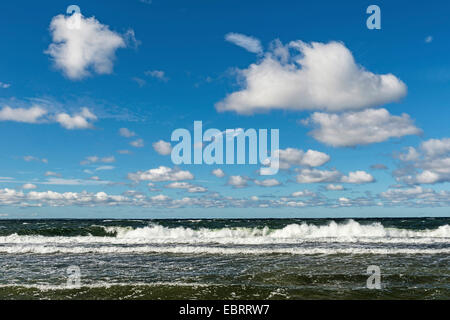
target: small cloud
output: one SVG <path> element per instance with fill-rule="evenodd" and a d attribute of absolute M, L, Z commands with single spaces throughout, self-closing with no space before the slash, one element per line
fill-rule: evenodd
<path fill-rule="evenodd" d="M 130 142 L 130 145 L 134 147 L 139 148 L 144 147 L 144 140 L 142 139 L 137 139 L 137 140 Z"/>
<path fill-rule="evenodd" d="M 46 176 L 50 176 L 61 177 L 61 174 L 54 172 L 50 171 L 46 171 L 44 175 Z"/>
<path fill-rule="evenodd" d="M 425 43 L 431 43 L 433 41 L 433 37 L 431 36 L 427 36 L 425 39 Z"/>
<path fill-rule="evenodd" d="M 386 165 L 382 164 L 374 164 L 370 166 L 371 169 L 376 170 L 386 170 L 389 168 Z"/>
<path fill-rule="evenodd" d="M 157 79 L 158 79 L 162 81 L 166 82 L 170 79 L 167 77 L 166 78 L 165 72 L 160 70 L 150 70 L 143 73 L 146 75 Z"/>
<path fill-rule="evenodd" d="M 219 168 L 214 170 L 211 173 L 215 176 L 219 178 L 221 178 L 225 176 L 225 174 L 223 170 Z"/>
<path fill-rule="evenodd" d="M 172 150 L 172 147 L 170 143 L 162 140 L 160 140 L 152 144 L 153 147 L 156 152 L 161 155 L 167 155 L 171 154 Z"/>
<path fill-rule="evenodd" d="M 66 113 L 61 113 L 56 116 L 56 121 L 63 127 L 70 130 L 79 129 L 85 129 L 92 128 L 92 123 L 88 121 L 94 121 L 98 118 L 87 108 L 82 108 L 81 112 L 72 116 Z"/>
<path fill-rule="evenodd" d="M 5 89 L 9 88 L 11 85 L 8 83 L 0 82 L 0 88 Z"/>
<path fill-rule="evenodd" d="M 23 187 L 20 188 L 27 190 L 36 189 L 37 187 L 36 185 L 29 183 L 27 183 L 21 186 Z"/>
<path fill-rule="evenodd" d="M 43 159 L 29 155 L 28 156 L 24 156 L 23 159 L 24 160 L 27 162 L 35 161 L 40 162 L 46 163 L 47 165 L 48 161 L 46 158 L 41 158 Z"/>
<path fill-rule="evenodd" d="M 126 128 L 120 128 L 119 133 L 122 136 L 128 138 L 136 136 L 136 133 Z"/>
<path fill-rule="evenodd" d="M 229 33 L 225 35 L 225 40 L 243 48 L 248 51 L 254 53 L 262 53 L 263 50 L 261 44 L 259 40 L 253 37 L 244 35 L 245 34 L 233 33 Z"/>

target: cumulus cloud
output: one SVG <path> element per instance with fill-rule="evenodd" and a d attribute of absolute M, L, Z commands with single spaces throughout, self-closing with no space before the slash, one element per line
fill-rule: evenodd
<path fill-rule="evenodd" d="M 238 175 L 236 176 L 230 176 L 228 181 L 228 185 L 232 186 L 235 188 L 242 188 L 248 186 L 248 178 Z"/>
<path fill-rule="evenodd" d="M 58 15 L 53 18 L 50 24 L 50 31 L 53 41 L 49 46 L 45 53 L 51 56 L 56 67 L 62 70 L 67 77 L 74 80 L 80 79 L 89 75 L 92 71 L 98 74 L 108 74 L 112 72 L 115 55 L 115 51 L 119 48 L 125 47 L 126 43 L 124 37 L 117 33 L 110 30 L 108 26 L 102 24 L 93 17 L 86 18 L 78 12 L 69 17 L 62 15 Z"/>
<path fill-rule="evenodd" d="M 245 49 L 246 50 L 253 53 L 262 53 L 263 49 L 261 44 L 259 40 L 253 37 L 244 35 L 239 33 L 229 33 L 225 35 L 225 40 L 230 42 Z"/>
<path fill-rule="evenodd" d="M 11 121 L 27 123 L 37 123 L 42 120 L 42 117 L 47 114 L 47 110 L 41 107 L 37 106 L 33 106 L 27 109 L 23 108 L 12 108 L 8 106 L 4 106 L 0 111 L 0 121 Z"/>
<path fill-rule="evenodd" d="M 175 189 L 183 189 L 190 193 L 202 193 L 207 192 L 207 189 L 203 187 L 194 185 L 190 183 L 186 182 L 173 182 L 165 186 L 166 188 Z"/>
<path fill-rule="evenodd" d="M 309 190 L 305 190 L 294 192 L 290 195 L 293 197 L 315 197 L 316 195 L 317 194 Z"/>
<path fill-rule="evenodd" d="M 97 117 L 87 108 L 82 108 L 81 112 L 73 115 L 72 116 L 66 113 L 61 113 L 56 115 L 56 120 L 59 124 L 65 128 L 70 130 L 79 129 L 86 129 L 94 127 L 91 122 L 97 120 Z"/>
<path fill-rule="evenodd" d="M 317 112 L 312 114 L 311 117 L 303 121 L 304 124 L 310 124 L 316 128 L 310 134 L 317 140 L 328 145 L 336 147 L 347 147 L 382 142 L 394 137 L 398 138 L 403 136 L 420 134 L 422 131 L 415 126 L 409 116 L 405 114 L 398 116 L 391 115 L 385 108 L 379 109 L 368 109 L 363 111 L 338 114 L 330 114 Z"/>
<path fill-rule="evenodd" d="M 120 128 L 119 130 L 119 134 L 123 137 L 129 138 L 132 137 L 136 136 L 136 133 L 132 131 L 127 128 Z"/>
<path fill-rule="evenodd" d="M 115 162 L 115 157 L 113 156 L 103 157 L 93 156 L 89 156 L 79 163 L 82 165 L 86 165 L 96 163 L 111 163 Z"/>
<path fill-rule="evenodd" d="M 135 173 L 128 173 L 128 179 L 138 182 L 141 181 L 147 181 L 158 182 L 173 181 L 190 180 L 194 179 L 194 175 L 188 171 L 183 171 L 183 170 L 168 168 L 170 167 L 160 166 L 160 167 L 152 169 L 145 171 L 139 171 Z"/>
<path fill-rule="evenodd" d="M 281 185 L 281 184 L 277 179 L 271 178 L 273 179 L 258 180 L 254 180 L 254 183 L 257 185 L 265 187 L 272 187 Z"/>
<path fill-rule="evenodd" d="M 302 150 L 292 148 L 278 150 L 280 164 L 280 168 L 285 169 L 289 169 L 292 165 L 299 166 L 303 166 L 316 167 L 321 166 L 326 163 L 330 160 L 330 156 L 324 153 L 318 151 L 312 150 L 308 150 L 305 152 Z"/>
<path fill-rule="evenodd" d="M 341 182 L 346 183 L 358 184 L 375 182 L 375 180 L 372 175 L 364 171 L 354 171 L 356 172 L 351 172 L 347 175 L 349 176 L 344 176 L 341 178 Z"/>
<path fill-rule="evenodd" d="M 432 184 L 446 182 L 450 182 L 450 138 L 443 138 L 441 139 L 430 139 L 422 142 L 418 150 L 413 147 L 408 147 L 407 152 L 398 154 L 397 156 L 402 162 L 401 167 L 394 172 L 398 181 L 404 182 L 408 184 Z"/>
<path fill-rule="evenodd" d="M 45 158 L 39 158 L 34 156 L 28 155 L 26 156 L 24 156 L 23 159 L 24 160 L 27 162 L 35 161 L 39 162 L 48 163 L 48 160 Z"/>
<path fill-rule="evenodd" d="M 5 89 L 9 88 L 11 85 L 12 84 L 1 82 L 0 83 L 0 88 Z"/>
<path fill-rule="evenodd" d="M 170 143 L 162 140 L 160 140 L 158 141 L 153 143 L 152 145 L 154 149 L 158 154 L 163 155 L 170 155 L 172 151 L 172 147 Z"/>
<path fill-rule="evenodd" d="M 219 178 L 221 178 L 225 176 L 225 174 L 223 170 L 219 168 L 218 169 L 214 169 L 211 173 L 215 176 Z"/>
<path fill-rule="evenodd" d="M 351 52 L 340 42 L 321 43 L 315 42 L 308 44 L 301 41 L 293 41 L 284 46 L 280 41 L 275 41 L 269 50 L 259 62 L 250 65 L 247 69 L 237 71 L 243 85 L 242 90 L 232 93 L 216 105 L 217 111 L 234 111 L 241 114 L 252 114 L 256 112 L 266 112 L 273 109 L 294 110 L 322 110 L 335 112 L 339 111 L 363 109 L 381 105 L 399 100 L 406 95 L 407 90 L 406 85 L 392 74 L 377 75 L 364 69 L 356 63 Z M 291 50 L 296 54 L 291 56 Z"/>
<path fill-rule="evenodd" d="M 169 79 L 166 75 L 164 71 L 158 70 L 149 70 L 144 72 L 144 74 L 147 76 L 158 79 L 162 81 L 167 82 Z"/>
<path fill-rule="evenodd" d="M 329 170 L 307 169 L 301 169 L 296 177 L 296 181 L 299 183 L 321 183 L 326 182 L 333 183 L 340 182 L 344 183 L 357 184 L 370 183 L 375 181 L 372 175 L 364 171 L 359 171 L 351 172 L 347 175 L 344 175 L 340 172 L 336 170 Z"/>
<path fill-rule="evenodd" d="M 137 148 L 141 148 L 144 147 L 144 140 L 142 139 L 137 139 L 137 140 L 130 142 L 130 145 Z"/>
<path fill-rule="evenodd" d="M 36 185 L 29 183 L 27 183 L 23 185 L 22 186 L 21 188 L 25 190 L 36 189 L 37 187 Z"/>
<path fill-rule="evenodd" d="M 331 191 L 340 191 L 344 190 L 344 187 L 341 185 L 329 184 L 326 186 L 326 190 Z"/>

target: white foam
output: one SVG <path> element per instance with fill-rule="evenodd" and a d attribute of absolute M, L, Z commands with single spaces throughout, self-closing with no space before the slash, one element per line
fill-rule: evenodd
<path fill-rule="evenodd" d="M 385 255 L 408 254 L 425 254 L 429 255 L 436 254 L 450 254 L 450 248 L 435 249 L 425 248 L 364 248 L 360 247 L 338 248 L 317 247 L 311 248 L 276 248 L 220 247 L 192 246 L 177 246 L 163 247 L 141 246 L 124 247 L 120 246 L 103 246 L 95 247 L 73 246 L 69 247 L 46 245 L 16 245 L 12 246 L 4 246 L 0 247 L 0 253 L 19 254 L 84 254 L 88 253 L 103 254 L 148 254 L 152 253 L 171 254 L 200 254 L 223 255 L 235 255 L 239 254 L 250 255 L 284 254 L 297 255 L 325 255 L 348 254 L 370 254 Z"/>
<path fill-rule="evenodd" d="M 413 230 L 393 228 L 386 228 L 380 223 L 375 223 L 364 225 L 352 220 L 342 223 L 331 222 L 326 225 L 319 226 L 305 223 L 288 225 L 281 229 L 257 228 L 226 228 L 214 229 L 202 228 L 196 229 L 181 227 L 170 228 L 155 224 L 140 228 L 122 227 L 102 227 L 113 236 L 106 237 L 92 236 L 77 236 L 73 237 L 65 236 L 20 236 L 16 234 L 0 237 L 0 245 L 15 244 L 61 244 L 110 244 L 114 245 L 165 244 L 226 244 L 247 245 L 270 244 L 298 244 L 310 242 L 336 243 L 354 243 L 419 244 L 450 243 L 450 225 L 444 225 L 432 230 Z"/>

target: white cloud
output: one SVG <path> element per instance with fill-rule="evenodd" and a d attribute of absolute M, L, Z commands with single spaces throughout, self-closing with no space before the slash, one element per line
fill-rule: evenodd
<path fill-rule="evenodd" d="M 249 180 L 245 177 L 241 176 L 237 175 L 238 176 L 230 176 L 228 181 L 228 185 L 230 185 L 236 188 L 242 188 L 247 186 L 248 185 L 247 181 Z"/>
<path fill-rule="evenodd" d="M 45 158 L 41 158 L 43 159 L 34 156 L 28 155 L 26 156 L 24 156 L 23 159 L 28 162 L 35 161 L 39 162 L 48 163 L 48 160 Z"/>
<path fill-rule="evenodd" d="M 142 139 L 137 139 L 137 140 L 130 142 L 130 145 L 134 147 L 139 148 L 144 147 L 144 140 Z"/>
<path fill-rule="evenodd" d="M 203 193 L 207 191 L 207 189 L 203 187 L 194 185 L 187 182 L 174 182 L 165 186 L 166 188 L 175 189 L 185 189 L 187 192 L 192 193 Z"/>
<path fill-rule="evenodd" d="M 250 114 L 267 111 L 274 109 L 293 110 L 315 110 L 338 111 L 362 109 L 381 105 L 399 100 L 406 95 L 407 90 L 406 85 L 392 74 L 377 75 L 364 69 L 355 62 L 351 52 L 341 43 L 337 42 L 308 44 L 301 41 L 294 41 L 285 46 L 278 41 L 272 43 L 272 49 L 257 63 L 252 64 L 247 68 L 238 72 L 244 83 L 243 89 L 229 95 L 222 101 L 216 104 L 216 110 L 221 111 L 234 111 L 241 114 Z M 296 50 L 299 54 L 291 56 L 288 50 Z"/>
<path fill-rule="evenodd" d="M 152 144 L 153 147 L 156 152 L 161 155 L 167 155 L 171 154 L 172 150 L 172 146 L 171 146 L 170 142 L 162 141 L 164 140 L 160 140 Z"/>
<path fill-rule="evenodd" d="M 54 172 L 50 171 L 46 171 L 44 175 L 46 176 L 50 176 L 61 177 L 61 174 Z"/>
<path fill-rule="evenodd" d="M 218 169 L 214 169 L 211 173 L 215 176 L 219 178 L 221 178 L 225 176 L 225 174 L 223 170 L 219 168 Z"/>
<path fill-rule="evenodd" d="M 149 70 L 144 72 L 145 75 L 158 79 L 162 81 L 167 82 L 169 79 L 166 75 L 164 71 L 158 70 Z"/>
<path fill-rule="evenodd" d="M 190 180 L 194 179 L 194 175 L 188 171 L 179 170 L 163 166 L 145 171 L 139 171 L 135 173 L 128 173 L 128 179 L 138 182 L 139 181 L 151 181 L 156 182 L 173 181 Z"/>
<path fill-rule="evenodd" d="M 339 191 L 344 190 L 344 187 L 341 185 L 328 184 L 326 187 L 326 190 L 333 191 Z"/>
<path fill-rule="evenodd" d="M 62 126 L 67 129 L 71 130 L 78 129 L 87 129 L 93 127 L 91 121 L 97 120 L 97 117 L 87 108 L 82 108 L 81 112 L 72 116 L 66 113 L 61 113 L 56 115 L 56 121 Z"/>
<path fill-rule="evenodd" d="M 410 184 L 432 184 L 446 182 L 450 182 L 450 138 L 443 138 L 441 139 L 430 139 L 421 143 L 419 150 L 413 147 L 408 147 L 407 152 L 398 154 L 397 157 L 403 162 L 402 167 L 393 173 L 397 176 L 397 180 Z"/>
<path fill-rule="evenodd" d="M 9 88 L 11 85 L 8 83 L 0 82 L 0 88 L 5 89 Z"/>
<path fill-rule="evenodd" d="M 309 190 L 305 190 L 301 191 L 294 192 L 290 195 L 293 197 L 315 197 L 316 195 L 315 193 Z"/>
<path fill-rule="evenodd" d="M 108 26 L 102 24 L 93 17 L 89 18 L 84 18 L 80 13 L 76 13 L 69 17 L 62 15 L 54 16 L 50 24 L 50 30 L 53 42 L 50 45 L 45 53 L 49 54 L 54 61 L 56 67 L 62 70 L 67 77 L 71 79 L 80 79 L 89 75 L 91 70 L 99 74 L 108 74 L 112 72 L 113 68 L 113 62 L 115 58 L 115 51 L 119 48 L 126 46 L 124 38 L 120 35 L 110 30 Z M 79 29 L 76 25 L 79 20 Z"/>
<path fill-rule="evenodd" d="M 115 157 L 113 156 L 103 157 L 101 158 L 97 156 L 89 156 L 79 163 L 82 165 L 86 165 L 94 163 L 101 163 L 99 162 L 106 163 L 111 163 L 115 162 Z"/>
<path fill-rule="evenodd" d="M 237 33 L 229 33 L 225 35 L 225 40 L 230 42 L 245 49 L 250 52 L 255 53 L 262 53 L 263 49 L 259 40 L 253 37 Z"/>
<path fill-rule="evenodd" d="M 257 185 L 265 187 L 270 187 L 279 186 L 281 184 L 277 179 L 271 178 L 273 179 L 258 180 L 254 180 L 254 183 Z"/>
<path fill-rule="evenodd" d="M 401 137 L 407 135 L 417 135 L 423 131 L 414 126 L 413 122 L 407 114 L 403 114 L 400 116 L 392 116 L 385 108 L 380 109 L 369 109 L 358 112 L 351 112 L 340 114 L 314 113 L 307 120 L 303 121 L 306 124 L 311 124 L 316 128 L 310 133 L 316 140 L 335 147 L 344 147 L 382 142 L 394 137 Z"/>
<path fill-rule="evenodd" d="M 296 181 L 299 183 L 313 183 L 328 182 L 332 182 L 339 181 L 341 174 L 339 171 L 335 170 L 329 170 L 307 169 L 302 169 L 298 175 L 296 177 Z"/>
<path fill-rule="evenodd" d="M 307 150 L 307 152 L 298 149 L 292 148 L 285 149 L 280 149 L 279 152 L 280 168 L 287 169 L 291 167 L 291 165 L 304 166 L 317 167 L 327 163 L 330 159 L 329 155 L 318 151 L 312 150 Z"/>
<path fill-rule="evenodd" d="M 340 172 L 336 170 L 329 170 L 307 169 L 301 169 L 296 177 L 297 183 L 321 183 L 325 182 L 334 183 L 338 182 L 355 184 L 370 183 L 375 181 L 372 175 L 364 171 L 360 171 L 350 172 L 347 177 Z"/>
<path fill-rule="evenodd" d="M 119 134 L 124 137 L 127 137 L 128 138 L 136 136 L 136 133 L 126 128 L 120 128 L 119 130 Z"/>
<path fill-rule="evenodd" d="M 12 108 L 8 106 L 4 106 L 0 111 L 0 121 L 11 121 L 29 123 L 37 123 L 42 120 L 42 117 L 47 114 L 47 110 L 41 107 L 37 106 L 33 106 L 27 109 L 23 108 Z"/>
<path fill-rule="evenodd" d="M 115 169 L 115 167 L 110 165 L 106 165 L 104 166 L 100 166 L 95 169 L 95 171 L 102 171 L 111 170 Z"/>
<path fill-rule="evenodd" d="M 433 41 L 433 37 L 432 36 L 428 36 L 425 38 L 425 42 L 427 43 L 431 43 Z"/>
<path fill-rule="evenodd" d="M 21 188 L 26 190 L 35 189 L 37 188 L 37 186 L 33 184 L 29 183 L 27 183 L 23 185 L 22 186 Z"/>
<path fill-rule="evenodd" d="M 356 171 L 355 172 L 351 172 L 347 175 L 349 176 L 343 176 L 340 180 L 344 183 L 349 183 L 355 184 L 370 183 L 375 181 L 375 180 L 372 175 L 364 171 Z"/>

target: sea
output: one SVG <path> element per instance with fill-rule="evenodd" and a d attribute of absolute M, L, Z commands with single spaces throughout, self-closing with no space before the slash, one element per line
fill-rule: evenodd
<path fill-rule="evenodd" d="M 134 220 L 100 219 L 87 220 L 73 219 L 51 220 L 0 220 L 0 299 L 250 299 L 450 299 L 450 218 L 381 218 L 377 219 L 197 219 Z"/>

